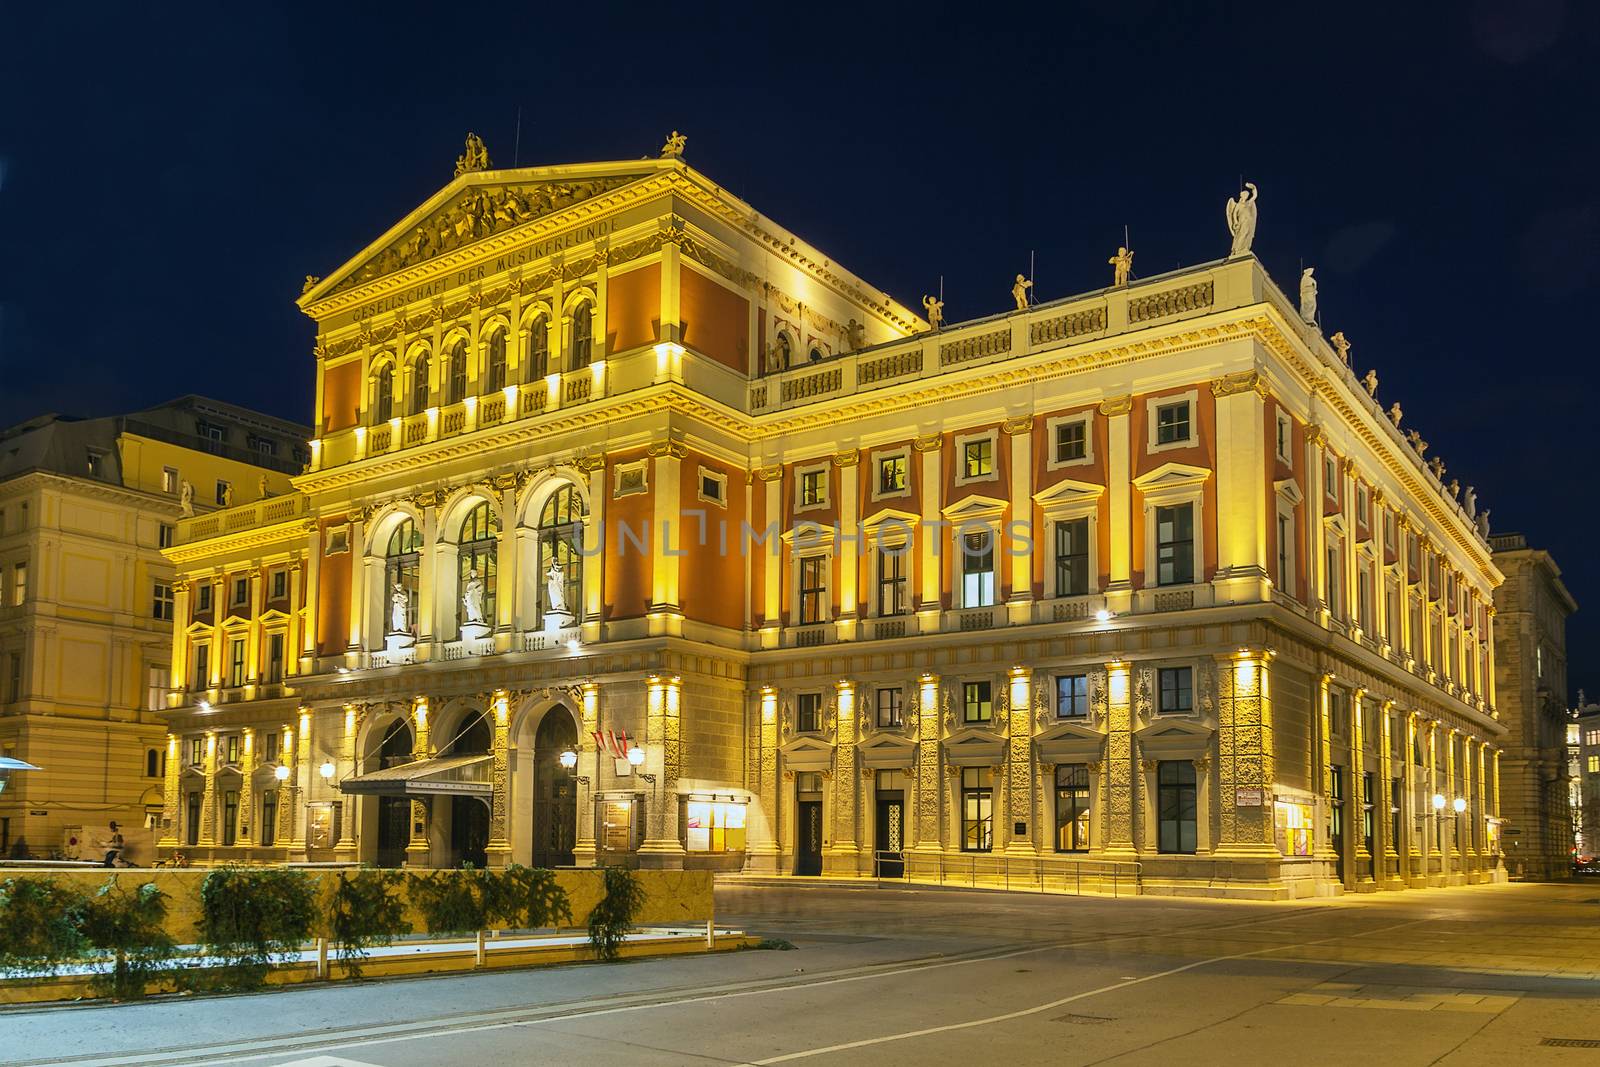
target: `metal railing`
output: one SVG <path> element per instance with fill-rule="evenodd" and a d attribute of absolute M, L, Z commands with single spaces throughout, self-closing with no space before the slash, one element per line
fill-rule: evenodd
<path fill-rule="evenodd" d="M 874 851 L 874 876 L 880 886 L 887 882 L 919 883 L 1075 895 L 1093 894 L 1140 895 L 1143 865 L 1138 861 L 1105 860 L 1086 857 L 1032 857 L 985 853 L 898 853 Z"/>

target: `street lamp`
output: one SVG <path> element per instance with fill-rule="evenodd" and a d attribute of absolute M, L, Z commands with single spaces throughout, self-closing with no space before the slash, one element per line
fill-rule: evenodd
<path fill-rule="evenodd" d="M 639 777 L 653 785 L 656 781 L 656 775 L 636 770 L 645 762 L 645 753 L 643 749 L 637 746 L 632 746 L 627 753 L 627 760 L 635 769 Z"/>
<path fill-rule="evenodd" d="M 331 781 L 336 772 L 335 764 L 330 760 L 322 763 L 319 768 L 319 772 L 322 778 L 327 781 Z"/>
<path fill-rule="evenodd" d="M 1458 815 L 1464 812 L 1467 806 L 1467 801 L 1462 797 L 1458 797 L 1453 800 L 1452 805 L 1453 809 Z"/>
<path fill-rule="evenodd" d="M 1447 799 L 1440 793 L 1434 793 L 1431 799 L 1432 806 L 1436 811 L 1443 810 Z"/>
<path fill-rule="evenodd" d="M 576 765 L 578 760 L 578 756 L 576 752 L 570 749 L 561 752 L 558 758 L 560 765 L 565 769 L 569 771 L 573 769 Z"/>
<path fill-rule="evenodd" d="M 274 769 L 274 774 L 277 780 L 281 782 L 287 780 L 290 776 L 290 768 L 284 764 L 280 764 Z"/>

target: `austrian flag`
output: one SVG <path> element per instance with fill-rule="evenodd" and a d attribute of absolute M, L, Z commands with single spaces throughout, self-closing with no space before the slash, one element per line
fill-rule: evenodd
<path fill-rule="evenodd" d="M 597 749 L 608 753 L 615 759 L 626 759 L 629 747 L 627 731 L 595 730 L 593 736 Z"/>

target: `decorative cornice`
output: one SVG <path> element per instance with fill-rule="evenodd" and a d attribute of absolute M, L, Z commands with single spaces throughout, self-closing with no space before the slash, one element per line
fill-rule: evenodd
<path fill-rule="evenodd" d="M 833 465 L 840 468 L 858 464 L 860 457 L 860 452 L 858 448 L 854 448 L 833 454 L 832 459 Z"/>
<path fill-rule="evenodd" d="M 646 450 L 648 456 L 655 457 L 669 457 L 682 460 L 687 454 L 686 446 L 678 442 L 658 442 L 649 445 Z"/>

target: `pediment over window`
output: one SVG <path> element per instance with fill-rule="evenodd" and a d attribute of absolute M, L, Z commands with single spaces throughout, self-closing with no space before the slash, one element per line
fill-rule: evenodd
<path fill-rule="evenodd" d="M 1098 743 L 1104 739 L 1105 733 L 1093 725 L 1087 716 L 1069 719 L 1053 720 L 1035 736 L 1035 740 L 1041 743 L 1057 740 L 1092 740 Z"/>
<path fill-rule="evenodd" d="M 1058 764 L 1067 763 L 1098 762 L 1102 757 L 1106 736 L 1096 731 L 1074 727 L 1068 732 L 1055 731 L 1051 734 L 1036 738 L 1035 745 L 1041 762 Z"/>
<path fill-rule="evenodd" d="M 864 531 L 873 532 L 885 524 L 890 524 L 890 530 L 915 530 L 921 519 L 920 515 L 892 508 L 882 508 L 862 520 L 860 525 Z"/>
<path fill-rule="evenodd" d="M 818 737 L 808 736 L 801 736 L 780 746 L 778 750 L 783 757 L 785 769 L 796 771 L 821 771 L 831 768 L 834 745 Z"/>
<path fill-rule="evenodd" d="M 1193 465 L 1176 462 L 1168 462 L 1134 479 L 1132 484 L 1146 494 L 1168 488 L 1187 488 L 1199 485 L 1211 476 L 1211 470 Z"/>
<path fill-rule="evenodd" d="M 1293 506 L 1298 506 L 1303 500 L 1303 495 L 1297 483 L 1292 479 L 1281 479 L 1274 483 L 1275 491 L 1279 497 Z"/>
<path fill-rule="evenodd" d="M 885 733 L 879 733 L 857 746 L 862 766 L 872 769 L 909 769 L 914 763 L 917 750 L 917 743 L 903 736 Z"/>
<path fill-rule="evenodd" d="M 1064 479 L 1037 493 L 1033 497 L 1036 504 L 1047 509 L 1054 506 L 1095 503 L 1105 492 L 1106 486 L 1069 479 Z"/>
<path fill-rule="evenodd" d="M 979 727 L 968 727 L 953 734 L 943 742 L 947 763 L 954 766 L 967 767 L 996 766 L 1003 760 L 1006 737 L 991 730 Z"/>
<path fill-rule="evenodd" d="M 965 519 L 986 519 L 996 517 L 1008 506 L 1008 502 L 997 498 L 980 495 L 972 495 L 946 506 L 942 511 L 942 515 L 947 519 L 958 523 Z"/>
<path fill-rule="evenodd" d="M 186 634 L 191 637 L 204 638 L 212 634 L 213 629 L 210 625 L 197 621 L 191 623 L 185 630 Z"/>
<path fill-rule="evenodd" d="M 1160 759 L 1164 758 L 1193 759 L 1206 755 L 1210 741 L 1215 731 L 1208 726 L 1192 719 L 1159 718 L 1134 731 L 1146 758 Z"/>

